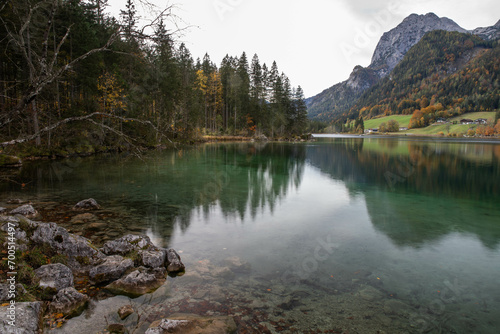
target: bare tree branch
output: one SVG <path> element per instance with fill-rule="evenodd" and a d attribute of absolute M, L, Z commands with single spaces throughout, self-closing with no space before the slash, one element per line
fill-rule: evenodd
<path fill-rule="evenodd" d="M 53 130 L 63 125 L 71 122 L 84 121 L 88 121 L 106 129 L 125 138 L 130 138 L 119 131 L 101 123 L 95 122 L 92 118 L 96 116 L 100 116 L 104 117 L 113 118 L 123 121 L 128 122 L 134 122 L 152 127 L 154 131 L 159 131 L 152 122 L 133 118 L 128 118 L 106 113 L 99 112 L 95 112 L 90 114 L 82 116 L 74 117 L 70 117 L 53 124 L 42 129 L 37 133 L 30 135 L 26 137 L 4 142 L 0 143 L 0 146 L 8 146 L 26 142 L 33 140 L 38 136 L 42 134 Z"/>

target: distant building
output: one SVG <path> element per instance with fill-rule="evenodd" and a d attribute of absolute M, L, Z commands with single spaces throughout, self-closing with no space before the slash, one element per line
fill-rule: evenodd
<path fill-rule="evenodd" d="M 478 124 L 487 124 L 488 120 L 483 118 L 479 118 L 475 120 L 475 123 Z"/>
<path fill-rule="evenodd" d="M 474 124 L 474 121 L 470 119 L 463 119 L 459 122 L 462 124 Z"/>
<path fill-rule="evenodd" d="M 436 123 L 448 123 L 449 121 L 447 119 L 443 118 L 438 118 L 436 121 Z"/>
<path fill-rule="evenodd" d="M 408 129 L 408 127 L 401 127 L 400 126 L 399 131 L 407 131 Z"/>

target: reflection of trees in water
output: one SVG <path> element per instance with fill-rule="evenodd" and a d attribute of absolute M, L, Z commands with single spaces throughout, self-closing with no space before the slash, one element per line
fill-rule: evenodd
<path fill-rule="evenodd" d="M 186 151 L 181 157 L 177 156 L 172 159 L 173 170 L 176 176 L 168 182 L 170 189 L 182 189 L 182 196 L 170 197 L 171 206 L 178 206 L 179 210 L 167 219 L 170 223 L 164 221 L 155 224 L 160 231 L 166 225 L 173 226 L 174 221 L 178 223 L 183 231 L 188 228 L 193 216 L 196 212 L 201 212 L 207 217 L 211 210 L 219 208 L 225 217 L 238 217 L 243 219 L 247 213 L 254 219 L 259 211 L 264 210 L 267 206 L 272 213 L 279 199 L 284 198 L 289 188 L 300 184 L 304 169 L 305 155 L 304 145 L 286 145 L 242 143 L 244 144 L 219 144 L 205 145 Z"/>
<path fill-rule="evenodd" d="M 500 164 L 499 145 L 480 144 L 430 143 L 407 142 L 407 153 L 399 154 L 389 150 L 369 150 L 362 144 L 364 139 L 339 139 L 327 145 L 316 145 L 307 149 L 307 157 L 312 163 L 333 178 L 343 181 L 352 193 L 363 191 L 368 211 L 374 226 L 388 236 L 398 245 L 408 245 L 416 247 L 427 241 L 438 239 L 451 232 L 463 232 L 476 234 L 486 247 L 495 248 L 500 241 L 500 214 L 498 203 L 500 196 Z M 387 182 L 387 172 L 402 176 L 391 189 Z M 480 157 L 476 152 L 483 152 Z"/>
<path fill-rule="evenodd" d="M 141 158 L 121 155 L 106 155 L 74 160 L 36 162 L 25 166 L 19 175 L 15 175 L 18 181 L 34 180 L 29 189 L 25 190 L 26 196 L 53 200 L 72 205 L 83 198 L 94 197 L 106 208 L 119 209 L 129 214 L 133 219 L 123 225 L 133 224 L 152 229 L 152 233 L 168 239 L 172 233 L 176 222 L 184 231 L 188 227 L 194 214 L 198 212 L 207 214 L 218 207 L 226 217 L 245 217 L 248 213 L 253 218 L 267 206 L 272 213 L 277 204 L 287 193 L 291 187 L 298 187 L 301 181 L 305 163 L 305 145 L 245 143 L 238 144 L 207 144 L 180 150 L 165 151 L 160 153 L 152 152 Z M 8 193 L 11 185 L 4 183 L 0 187 Z"/>
<path fill-rule="evenodd" d="M 497 153 L 498 145 L 464 143 L 460 144 L 452 143 L 421 143 L 407 140 L 407 151 L 399 154 L 390 151 L 379 151 L 367 150 L 363 145 L 363 139 L 349 139 L 341 138 L 328 145 L 316 145 L 307 149 L 307 157 L 313 164 L 332 177 L 346 182 L 350 190 L 354 190 L 362 184 L 371 184 L 390 189 L 389 179 L 395 191 L 405 191 L 452 195 L 456 197 L 467 198 L 487 199 L 500 196 L 500 157 Z M 381 140 L 382 146 L 392 146 L 395 140 L 387 141 Z M 477 158 L 477 152 L 482 152 L 481 156 Z"/>

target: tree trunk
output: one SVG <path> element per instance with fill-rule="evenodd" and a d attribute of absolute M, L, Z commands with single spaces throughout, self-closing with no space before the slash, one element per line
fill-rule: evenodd
<path fill-rule="evenodd" d="M 41 141 L 39 123 L 39 119 L 37 107 L 36 100 L 33 100 L 32 103 L 32 114 L 33 126 L 34 134 L 36 134 L 35 142 L 36 146 L 40 146 L 41 145 Z"/>

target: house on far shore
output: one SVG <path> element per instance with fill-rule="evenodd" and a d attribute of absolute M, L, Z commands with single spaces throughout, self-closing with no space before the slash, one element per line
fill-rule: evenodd
<path fill-rule="evenodd" d="M 479 118 L 475 120 L 474 123 L 479 124 L 487 124 L 488 120 L 483 118 Z"/>
<path fill-rule="evenodd" d="M 369 129 L 365 130 L 365 133 L 369 134 L 372 133 L 376 133 L 378 132 L 378 128 L 376 129 Z"/>
<path fill-rule="evenodd" d="M 446 119 L 441 117 L 437 119 L 436 122 L 437 123 L 448 123 L 450 122 Z"/>
<path fill-rule="evenodd" d="M 459 122 L 462 124 L 474 124 L 474 121 L 470 119 L 463 119 Z"/>
<path fill-rule="evenodd" d="M 400 126 L 399 131 L 407 131 L 408 129 L 408 127 L 401 127 Z"/>

